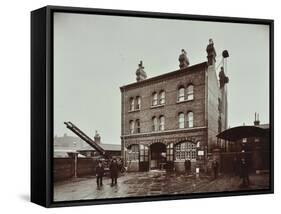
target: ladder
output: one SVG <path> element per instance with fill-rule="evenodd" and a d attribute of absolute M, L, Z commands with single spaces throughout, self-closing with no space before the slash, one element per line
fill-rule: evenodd
<path fill-rule="evenodd" d="M 110 158 L 109 154 L 99 145 L 93 140 L 89 137 L 81 130 L 71 122 L 69 120 L 68 122 L 64 122 L 64 123 L 68 129 L 69 129 L 79 137 L 87 143 L 103 156 L 107 159 Z"/>

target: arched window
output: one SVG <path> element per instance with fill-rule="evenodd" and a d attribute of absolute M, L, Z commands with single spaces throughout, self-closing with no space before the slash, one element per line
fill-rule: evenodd
<path fill-rule="evenodd" d="M 184 124 L 185 118 L 184 113 L 180 112 L 182 113 L 179 113 L 178 118 L 178 124 L 179 128 L 184 128 Z"/>
<path fill-rule="evenodd" d="M 161 91 L 160 94 L 160 104 L 163 105 L 165 104 L 165 91 Z"/>
<path fill-rule="evenodd" d="M 152 120 L 152 131 L 157 131 L 158 127 L 158 122 L 156 117 L 153 117 Z"/>
<path fill-rule="evenodd" d="M 134 121 L 132 119 L 129 123 L 130 129 L 130 134 L 133 134 L 134 133 L 135 125 Z"/>
<path fill-rule="evenodd" d="M 134 109 L 134 105 L 135 101 L 134 103 L 134 98 L 130 98 L 130 111 L 133 111 Z"/>
<path fill-rule="evenodd" d="M 175 147 L 175 158 L 178 160 L 195 159 L 196 159 L 196 144 L 191 142 L 184 142 L 177 144 Z"/>
<path fill-rule="evenodd" d="M 136 131 L 136 133 L 140 133 L 140 121 L 138 118 L 135 123 Z"/>
<path fill-rule="evenodd" d="M 159 129 L 161 131 L 165 130 L 165 117 L 164 116 L 160 116 L 159 118 L 160 122 Z"/>
<path fill-rule="evenodd" d="M 194 98 L 194 86 L 193 85 L 189 85 L 187 88 L 187 100 L 193 100 Z"/>
<path fill-rule="evenodd" d="M 155 106 L 158 104 L 158 95 L 155 91 L 152 95 L 152 105 Z"/>
<path fill-rule="evenodd" d="M 138 111 L 141 107 L 141 99 L 138 95 L 136 98 L 136 108 Z"/>
<path fill-rule="evenodd" d="M 193 121 L 194 123 L 193 112 L 188 112 L 187 115 L 187 126 L 188 128 L 192 128 L 194 125 Z"/>
<path fill-rule="evenodd" d="M 185 99 L 185 89 L 182 85 L 178 90 L 178 101 L 184 101 Z"/>

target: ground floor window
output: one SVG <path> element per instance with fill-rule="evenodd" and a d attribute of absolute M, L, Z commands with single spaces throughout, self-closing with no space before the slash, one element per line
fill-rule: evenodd
<path fill-rule="evenodd" d="M 194 159 L 196 159 L 196 145 L 195 143 L 187 142 L 183 142 L 178 144 L 175 146 L 175 156 L 176 160 Z"/>
<path fill-rule="evenodd" d="M 131 161 L 135 160 L 139 160 L 139 145 L 131 145 L 131 146 L 128 150 L 128 160 Z"/>
<path fill-rule="evenodd" d="M 173 161 L 173 143 L 171 143 L 167 145 L 167 161 Z"/>

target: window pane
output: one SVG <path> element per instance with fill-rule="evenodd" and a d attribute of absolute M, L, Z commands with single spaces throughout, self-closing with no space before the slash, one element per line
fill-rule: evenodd
<path fill-rule="evenodd" d="M 187 88 L 187 100 L 193 100 L 194 98 L 194 86 L 193 85 L 189 85 Z"/>
<path fill-rule="evenodd" d="M 181 113 L 179 115 L 179 122 L 178 120 L 179 124 L 179 128 L 184 128 L 184 115 L 185 114 Z"/>
<path fill-rule="evenodd" d="M 179 87 L 178 94 L 178 101 L 184 101 L 184 89 L 182 86 L 180 89 Z"/>

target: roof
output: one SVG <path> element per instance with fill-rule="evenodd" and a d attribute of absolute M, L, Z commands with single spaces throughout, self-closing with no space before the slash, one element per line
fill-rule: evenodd
<path fill-rule="evenodd" d="M 121 151 L 121 145 L 115 144 L 99 144 L 104 150 L 109 151 Z"/>
<path fill-rule="evenodd" d="M 129 87 L 138 86 L 149 83 L 156 80 L 162 80 L 174 75 L 178 75 L 184 73 L 189 74 L 187 73 L 195 72 L 202 68 L 207 68 L 207 62 L 202 62 L 188 67 L 183 69 L 179 69 L 175 71 L 170 72 L 160 75 L 150 78 L 137 82 L 136 82 L 122 86 L 121 85 L 120 90 L 124 89 Z"/>
<path fill-rule="evenodd" d="M 243 138 L 254 137 L 267 137 L 269 133 L 269 128 L 262 128 L 263 127 L 267 127 L 266 125 L 260 125 L 260 126 L 240 126 L 231 128 L 226 130 L 222 132 L 217 135 L 218 138 L 231 141 L 235 141 L 239 140 Z M 269 125 L 267 126 L 269 127 Z"/>

